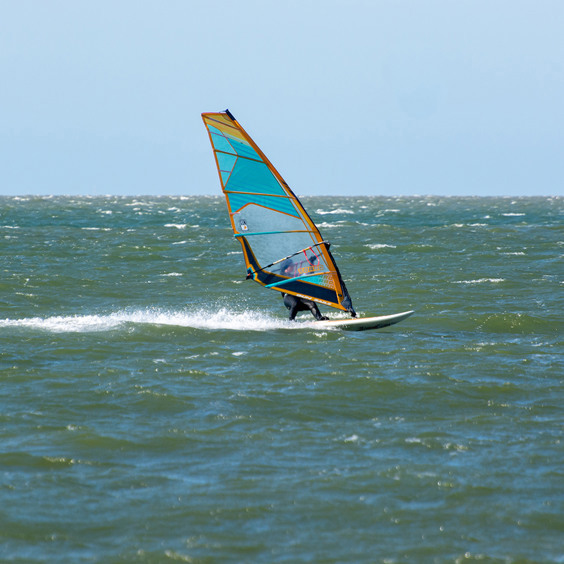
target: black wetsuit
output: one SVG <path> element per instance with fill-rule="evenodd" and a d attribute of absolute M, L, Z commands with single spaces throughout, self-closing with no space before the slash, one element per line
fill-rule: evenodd
<path fill-rule="evenodd" d="M 289 320 L 293 321 L 295 318 L 298 312 L 309 310 L 317 320 L 327 320 L 328 318 L 322 315 L 316 303 L 312 301 L 289 294 L 283 294 L 284 304 L 289 311 Z"/>

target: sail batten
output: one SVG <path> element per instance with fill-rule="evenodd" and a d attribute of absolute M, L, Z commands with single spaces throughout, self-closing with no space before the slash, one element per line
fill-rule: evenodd
<path fill-rule="evenodd" d="M 225 190 L 225 193 L 228 194 L 248 195 L 257 196 L 264 196 L 264 194 L 260 192 L 239 191 L 229 190 Z M 279 198 L 292 199 L 291 197 L 284 194 L 270 194 L 267 196 L 274 198 Z"/>
<path fill-rule="evenodd" d="M 354 313 L 351 300 L 327 243 L 299 200 L 266 156 L 234 117 L 227 111 L 216 113 L 203 113 L 202 117 L 213 149 L 222 190 L 225 196 L 234 237 L 241 242 L 248 276 L 267 288 L 307 298 L 336 308 Z"/>
<path fill-rule="evenodd" d="M 256 162 L 260 163 L 262 162 L 259 158 L 254 158 L 237 154 L 237 156 L 234 152 L 224 151 L 218 150 L 218 154 L 231 156 L 235 156 L 238 158 Z"/>
<path fill-rule="evenodd" d="M 234 234 L 234 237 L 244 237 L 260 235 L 284 234 L 291 233 L 313 233 L 312 231 L 304 230 L 297 230 L 293 231 L 270 231 L 260 232 L 252 233 L 254 232 L 246 233 L 238 233 Z"/>

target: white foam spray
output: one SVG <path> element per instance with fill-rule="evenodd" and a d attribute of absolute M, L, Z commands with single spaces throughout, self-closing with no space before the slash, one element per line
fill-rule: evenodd
<path fill-rule="evenodd" d="M 37 317 L 18 319 L 0 319 L 0 328 L 25 328 L 56 333 L 83 332 L 97 332 L 113 330 L 119 330 L 132 325 L 176 326 L 206 330 L 264 331 L 280 329 L 295 329 L 313 324 L 307 323 L 294 323 L 282 318 L 276 317 L 263 312 L 248 310 L 240 311 L 221 309 L 212 311 L 201 309 L 193 311 L 189 310 L 181 310 L 177 311 L 154 308 L 131 310 L 126 309 L 106 314 Z"/>

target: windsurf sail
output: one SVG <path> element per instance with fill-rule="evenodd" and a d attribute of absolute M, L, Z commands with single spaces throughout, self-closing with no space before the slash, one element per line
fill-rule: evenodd
<path fill-rule="evenodd" d="M 203 113 L 202 117 L 211 141 L 222 189 L 226 198 L 229 215 L 234 234 L 241 244 L 247 270 L 247 278 L 252 278 L 264 287 L 311 300 L 355 314 L 351 299 L 329 248 L 330 244 L 323 238 L 301 203 L 269 160 L 230 112 L 226 110 L 218 113 Z"/>

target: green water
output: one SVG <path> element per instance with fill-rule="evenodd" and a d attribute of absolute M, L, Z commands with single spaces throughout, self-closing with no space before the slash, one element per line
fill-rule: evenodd
<path fill-rule="evenodd" d="M 564 200 L 560 198 L 304 198 L 304 204 L 331 247 L 359 315 L 376 315 L 416 309 L 415 315 L 397 326 L 363 333 L 319 331 L 304 312 L 295 325 L 287 321 L 280 294 L 246 280 L 239 244 L 232 237 L 222 198 L 56 198 L 0 198 L 0 562 L 367 562 L 564 562 L 564 346 L 562 336 L 564 301 Z M 322 308 L 323 312 L 337 318 L 341 313 Z"/>

